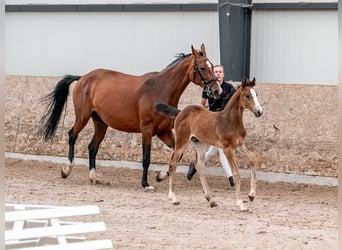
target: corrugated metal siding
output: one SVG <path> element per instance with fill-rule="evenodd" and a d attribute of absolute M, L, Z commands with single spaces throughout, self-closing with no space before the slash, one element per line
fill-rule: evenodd
<path fill-rule="evenodd" d="M 219 63 L 219 45 L 218 12 L 200 12 L 67 12 L 61 12 L 55 13 L 47 12 L 16 12 L 6 13 L 6 28 L 5 32 L 6 52 L 6 74 L 21 75 L 60 76 L 66 74 L 84 74 L 95 68 L 108 68 L 133 74 L 142 74 L 146 72 L 161 70 L 174 60 L 174 55 L 180 52 L 191 53 L 191 44 L 198 50 L 202 42 L 206 45 L 208 56 L 214 63 Z"/>
<path fill-rule="evenodd" d="M 337 79 L 338 75 L 337 70 L 337 48 L 338 44 L 337 33 L 337 11 L 253 11 L 252 16 L 251 55 L 251 76 L 255 76 L 259 82 L 301 83 L 316 84 L 337 84 Z"/>

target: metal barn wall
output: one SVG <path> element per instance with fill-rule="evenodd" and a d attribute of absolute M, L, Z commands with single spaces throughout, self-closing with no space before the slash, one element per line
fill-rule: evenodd
<path fill-rule="evenodd" d="M 256 77 L 259 82 L 280 83 L 323 84 L 338 84 L 337 60 L 338 42 L 337 35 L 337 23 L 338 12 L 334 10 L 270 10 L 253 10 L 252 15 L 251 46 L 251 56 L 250 75 Z"/>
<path fill-rule="evenodd" d="M 139 74 L 164 68 L 174 59 L 174 55 L 179 52 L 189 53 L 191 44 L 198 48 L 203 41 L 206 45 L 209 58 L 215 63 L 220 63 L 220 54 L 224 49 L 221 44 L 220 52 L 218 6 L 216 0 L 200 0 L 195 3 L 211 4 L 211 11 L 143 11 L 144 1 L 139 1 L 140 11 L 69 11 L 65 12 L 57 11 L 6 11 L 5 37 L 6 57 L 5 62 L 6 74 L 20 75 L 59 76 L 66 74 L 83 74 L 95 68 L 109 68 L 133 74 Z M 261 0 L 254 0 L 252 10 L 251 50 L 249 70 L 251 77 L 255 76 L 259 82 L 282 83 L 337 84 L 337 10 L 276 10 L 261 10 L 255 8 L 257 4 L 269 3 L 271 4 L 288 3 L 287 1 Z M 7 0 L 5 5 L 18 6 L 23 5 L 30 8 L 31 4 L 37 4 L 44 8 L 45 4 L 65 5 L 74 4 L 92 4 L 92 0 L 62 1 L 45 0 Z M 194 1 L 171 1 L 163 3 L 154 0 L 146 2 L 148 9 L 155 4 L 161 9 L 176 3 L 183 7 L 188 3 L 194 4 Z M 122 4 L 126 6 L 136 5 L 137 1 L 126 1 L 108 0 L 106 1 L 97 1 L 96 4 Z M 306 1 L 324 7 L 332 1 L 326 0 Z M 295 4 L 302 5 L 297 1 L 290 1 Z"/>
<path fill-rule="evenodd" d="M 219 45 L 218 13 L 214 11 L 172 11 L 165 12 L 143 11 L 125 12 L 115 11 L 113 12 L 6 12 L 5 40 L 6 44 L 6 65 L 5 73 L 11 75 L 61 76 L 65 74 L 84 74 L 95 68 L 108 68 L 132 74 L 140 74 L 151 71 L 158 71 L 164 68 L 175 59 L 175 55 L 180 52 L 191 53 L 191 44 L 198 50 L 203 42 L 206 46 L 208 56 L 214 63 L 218 63 L 220 58 Z"/>

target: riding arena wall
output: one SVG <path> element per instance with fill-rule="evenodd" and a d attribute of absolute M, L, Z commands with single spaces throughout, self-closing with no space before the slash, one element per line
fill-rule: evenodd
<path fill-rule="evenodd" d="M 259 100 L 264 110 L 264 115 L 257 119 L 249 110 L 244 112 L 244 121 L 247 132 L 247 136 L 245 140 L 247 147 L 261 157 L 262 161 L 257 165 L 257 170 L 285 173 L 296 173 L 308 175 L 331 176 L 337 176 L 337 150 L 338 146 L 337 137 L 337 85 L 279 84 L 257 82 L 256 88 Z M 55 77 L 17 76 L 7 75 L 5 85 L 6 92 L 5 105 L 5 151 L 27 154 L 60 156 L 67 157 L 68 153 L 68 131 L 72 126 L 74 118 L 72 99 L 69 95 L 66 111 L 63 114 L 55 136 L 52 141 L 46 142 L 38 136 L 39 122 L 47 106 L 40 99 L 50 92 L 61 78 Z M 97 159 L 141 162 L 142 156 L 141 135 L 137 133 L 129 133 L 108 129 L 106 136 L 100 147 Z M 88 124 L 80 134 L 75 146 L 75 157 L 88 158 L 88 145 L 93 134 L 93 125 L 90 120 Z M 163 164 L 167 165 L 171 152 L 158 138 L 153 137 L 151 157 L 151 163 Z M 201 89 L 193 84 L 190 84 L 182 95 L 179 105 L 179 109 L 189 104 L 197 104 L 200 100 Z M 190 145 L 181 162 L 182 165 L 186 165 L 195 158 L 194 148 Z M 237 157 L 240 168 L 249 168 L 249 162 L 244 156 L 238 153 Z M 214 157 L 206 164 L 210 166 L 220 166 L 218 157 Z"/>
<path fill-rule="evenodd" d="M 208 55 L 214 65 L 220 61 L 218 9 L 212 9 L 215 0 L 200 1 L 203 5 L 191 5 L 191 12 L 181 4 L 175 5 L 179 10 L 173 10 L 174 5 L 163 5 L 168 11 L 154 11 L 155 5 L 147 4 L 148 11 L 141 5 L 138 10 L 128 11 L 133 1 L 123 1 L 122 5 L 114 5 L 121 1 L 104 1 L 115 3 L 111 8 L 121 6 L 122 10 L 101 11 L 103 7 L 98 0 L 96 10 L 89 11 L 81 4 L 93 2 L 89 0 L 77 1 L 75 10 L 69 11 L 69 1 L 46 1 L 50 6 L 35 0 L 29 1 L 15 0 L 6 2 L 6 49 L 5 152 L 68 157 L 68 132 L 74 121 L 72 100 L 70 96 L 55 137 L 51 142 L 44 142 L 38 135 L 39 121 L 46 108 L 40 99 L 53 90 L 61 75 L 68 74 L 82 75 L 96 68 L 108 68 L 136 75 L 151 71 L 160 70 L 174 60 L 173 55 L 179 52 L 190 52 L 191 45 L 198 49 L 203 42 L 206 46 Z M 264 171 L 326 176 L 337 176 L 337 58 L 337 10 L 324 9 L 330 4 L 318 0 L 310 1 L 318 3 L 309 6 L 322 9 L 309 9 L 275 10 L 271 8 L 289 6 L 300 7 L 303 3 L 294 4 L 276 3 L 272 0 L 263 1 L 255 0 L 252 18 L 250 75 L 257 78 L 256 89 L 265 113 L 258 119 L 246 110 L 244 120 L 247 131 L 246 145 L 263 159 L 256 169 Z M 120 160 L 140 162 L 142 157 L 141 135 L 108 129 L 106 136 L 100 147 L 97 159 Z M 78 137 L 75 150 L 75 157 L 88 158 L 87 148 L 93 134 L 91 121 Z M 153 138 L 151 162 L 167 165 L 171 151 L 157 139 Z M 200 101 L 201 89 L 191 83 L 183 94 L 179 104 L 180 108 Z M 186 165 L 196 156 L 191 145 L 180 163 Z M 237 157 L 240 168 L 248 168 L 248 160 L 238 153 Z M 218 156 L 208 162 L 208 166 L 220 166 Z M 320 39 L 315 38 L 321 33 Z"/>

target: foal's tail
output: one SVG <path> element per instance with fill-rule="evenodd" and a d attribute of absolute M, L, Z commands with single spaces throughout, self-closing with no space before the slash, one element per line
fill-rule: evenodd
<path fill-rule="evenodd" d="M 179 114 L 180 110 L 174 107 L 164 103 L 159 103 L 155 104 L 155 110 L 160 113 L 161 113 L 166 116 L 172 118 L 174 118 Z"/>
<path fill-rule="evenodd" d="M 82 76 L 74 76 L 68 75 L 61 79 L 57 84 L 54 90 L 49 94 L 42 98 L 42 101 L 48 102 L 48 106 L 46 112 L 42 117 L 40 122 L 41 126 L 39 133 L 43 135 L 45 141 L 52 139 L 55 134 L 56 129 L 61 116 L 62 112 L 67 100 L 69 92 L 69 86 L 75 81 L 79 80 Z"/>

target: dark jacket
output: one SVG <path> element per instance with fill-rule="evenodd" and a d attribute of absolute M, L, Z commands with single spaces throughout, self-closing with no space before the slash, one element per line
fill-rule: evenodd
<path fill-rule="evenodd" d="M 226 105 L 231 97 L 235 92 L 236 90 L 233 85 L 229 83 L 224 81 L 221 85 L 222 91 L 220 98 L 216 99 L 212 98 L 213 97 L 208 97 L 207 93 L 203 91 L 202 94 L 202 98 L 208 99 L 209 110 L 212 111 L 219 111 L 223 110 Z"/>

